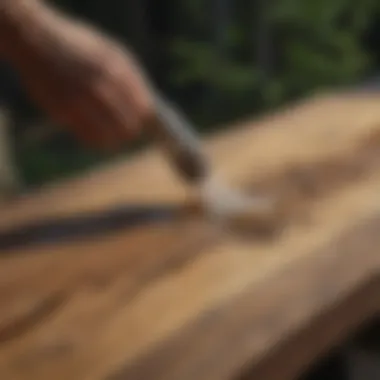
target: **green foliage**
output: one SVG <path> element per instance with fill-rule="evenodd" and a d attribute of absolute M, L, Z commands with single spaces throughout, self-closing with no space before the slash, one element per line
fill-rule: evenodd
<path fill-rule="evenodd" d="M 179 86 L 188 86 L 197 82 L 207 86 L 211 86 L 224 93 L 229 93 L 233 95 L 248 88 L 250 89 L 256 85 L 258 78 L 258 71 L 252 66 L 243 64 L 233 60 L 227 60 L 220 56 L 220 53 L 210 43 L 179 39 L 173 42 L 172 54 L 177 58 L 179 64 L 177 71 L 172 72 L 169 79 Z"/>
<path fill-rule="evenodd" d="M 37 186 L 46 181 L 50 181 L 80 172 L 98 163 L 101 157 L 97 154 L 85 152 L 81 149 L 76 149 L 72 146 L 65 149 L 54 149 L 54 143 L 46 146 L 37 146 L 26 148 L 20 151 L 17 158 L 21 165 L 21 173 L 26 184 L 30 186 Z"/>
<path fill-rule="evenodd" d="M 271 19 L 280 34 L 286 36 L 283 51 L 283 67 L 279 80 L 284 83 L 288 94 L 294 93 L 303 94 L 321 87 L 334 86 L 350 83 L 354 83 L 371 68 L 371 58 L 361 45 L 362 41 L 362 33 L 369 24 L 379 7 L 375 1 L 370 0 L 359 3 L 347 0 L 310 0 L 306 2 L 297 0 L 281 0 L 279 5 L 273 10 Z"/>
<path fill-rule="evenodd" d="M 225 101 L 228 105 L 229 111 L 223 108 L 224 115 L 235 114 L 239 106 L 243 113 L 258 111 L 281 103 L 295 96 L 299 96 L 327 87 L 343 85 L 356 82 L 374 66 L 370 55 L 361 47 L 362 36 L 379 8 L 379 3 L 374 0 L 365 0 L 359 3 L 349 0 L 279 0 L 275 2 L 267 2 L 259 17 L 265 17 L 266 27 L 272 37 L 272 42 L 275 52 L 274 64 L 275 70 L 263 81 L 263 67 L 259 67 L 254 58 L 255 54 L 248 55 L 251 59 L 240 59 L 238 51 L 256 50 L 255 39 L 242 37 L 242 31 L 253 30 L 242 23 L 240 19 L 233 18 L 226 26 L 225 46 L 222 52 L 212 39 L 212 34 L 202 39 L 197 39 L 190 33 L 173 38 L 170 48 L 170 53 L 176 64 L 168 77 L 169 81 L 179 88 L 197 86 Z M 188 8 L 193 17 L 189 17 L 189 30 L 205 29 L 205 22 L 199 2 L 184 1 L 183 6 Z M 215 109 L 208 108 L 210 115 L 216 115 Z M 212 117 L 203 116 L 212 123 Z"/>

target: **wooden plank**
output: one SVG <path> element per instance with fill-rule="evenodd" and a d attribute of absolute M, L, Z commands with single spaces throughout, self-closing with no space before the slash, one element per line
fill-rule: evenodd
<path fill-rule="evenodd" d="M 24 379 L 156 379 L 208 379 L 234 379 L 246 371 L 263 379 L 292 379 L 319 354 L 340 340 L 367 317 L 378 311 L 380 222 L 380 118 L 379 97 L 362 95 L 332 96 L 318 98 L 285 112 L 254 122 L 243 123 L 237 128 L 207 141 L 207 147 L 219 170 L 235 185 L 277 194 L 288 205 L 281 230 L 267 239 L 243 239 L 220 230 L 206 221 L 187 218 L 172 219 L 104 235 L 88 236 L 81 240 L 4 252 L 0 259 L 0 372 L 1 378 Z M 0 226 L 2 230 L 29 221 L 100 209 L 120 204 L 175 202 L 185 199 L 185 189 L 174 177 L 155 152 L 148 152 L 130 162 L 92 173 L 87 177 L 56 185 L 3 208 Z M 341 322 L 342 315 L 351 316 Z"/>

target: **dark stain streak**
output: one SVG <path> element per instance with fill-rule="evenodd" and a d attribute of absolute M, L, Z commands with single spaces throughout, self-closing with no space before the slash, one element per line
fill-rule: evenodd
<path fill-rule="evenodd" d="M 64 242 L 102 235 L 124 229 L 131 229 L 143 225 L 160 222 L 167 220 L 175 219 L 180 211 L 178 207 L 161 205 L 155 206 L 127 206 L 123 205 L 114 209 L 102 211 L 102 212 L 64 218 L 46 220 L 17 227 L 14 229 L 6 231 L 0 231 L 0 254 L 4 255 L 11 250 L 48 244 Z"/>

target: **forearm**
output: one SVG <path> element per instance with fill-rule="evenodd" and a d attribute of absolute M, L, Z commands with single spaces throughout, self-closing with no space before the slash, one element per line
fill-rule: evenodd
<path fill-rule="evenodd" d="M 41 0 L 0 0 L 0 57 L 10 62 L 11 66 L 16 69 L 25 87 L 38 104 L 56 121 L 75 129 L 79 138 L 103 146 L 116 143 L 120 145 L 121 139 L 129 138 L 141 130 L 152 110 L 150 87 L 137 60 L 116 41 L 106 36 L 95 28 L 71 17 L 66 16 Z"/>
<path fill-rule="evenodd" d="M 94 28 L 73 17 L 68 17 L 41 0 L 0 0 L 0 54 L 1 58 L 11 61 L 12 65 L 17 67 L 23 71 L 25 67 L 29 71 L 33 65 L 40 66 L 74 66 L 78 69 L 83 68 L 82 74 L 86 76 L 90 75 L 90 71 L 96 71 L 103 66 L 104 61 L 112 59 L 113 53 L 117 52 L 121 46 Z"/>
<path fill-rule="evenodd" d="M 3 1 L 3 7 L 0 11 L 0 54 L 3 59 L 11 60 L 13 65 L 26 65 L 26 60 L 31 64 L 36 63 L 42 59 L 46 63 L 67 64 L 71 57 L 75 60 L 87 50 L 87 42 L 81 40 L 86 39 L 86 33 L 83 33 L 83 29 L 90 29 L 90 26 L 84 25 L 72 17 L 68 17 L 52 7 L 48 5 L 42 0 L 0 0 L 0 7 Z M 77 49 L 79 44 L 82 49 Z"/>

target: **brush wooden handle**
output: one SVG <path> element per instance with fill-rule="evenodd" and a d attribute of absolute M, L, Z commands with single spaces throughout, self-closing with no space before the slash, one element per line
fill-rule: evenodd
<path fill-rule="evenodd" d="M 182 179 L 191 184 L 199 182 L 207 176 L 209 172 L 209 162 L 203 151 L 200 140 L 190 122 L 171 104 L 158 93 L 155 97 L 155 103 L 156 113 L 153 121 L 149 124 L 148 129 L 150 133 L 156 140 L 164 151 L 168 156 L 170 162 L 175 168 Z"/>

